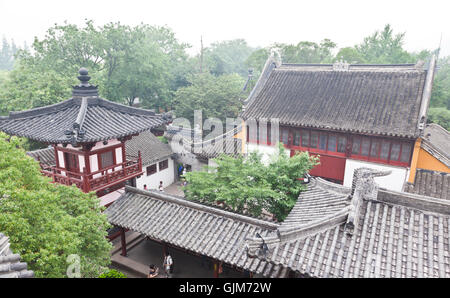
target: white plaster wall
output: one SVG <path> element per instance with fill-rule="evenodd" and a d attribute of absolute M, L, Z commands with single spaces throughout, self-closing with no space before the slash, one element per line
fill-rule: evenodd
<path fill-rule="evenodd" d="M 262 161 L 264 164 L 268 164 L 272 155 L 273 155 L 277 152 L 278 148 L 277 149 L 276 145 L 272 146 L 255 144 L 251 143 L 247 143 L 247 148 L 246 148 L 248 153 L 255 151 L 258 151 L 261 155 L 262 153 Z M 287 155 L 290 156 L 290 151 L 289 149 L 285 149 Z"/>
<path fill-rule="evenodd" d="M 381 177 L 376 177 L 375 181 L 380 187 L 396 191 L 402 191 L 404 183 L 407 179 L 408 175 L 408 168 L 395 166 L 385 165 L 362 161 L 357 160 L 347 159 L 346 164 L 343 184 L 348 187 L 352 187 L 352 182 L 354 170 L 358 168 L 363 167 L 369 168 L 377 170 L 389 170 L 393 172 L 390 175 Z"/>
<path fill-rule="evenodd" d="M 122 155 L 122 149 L 123 148 L 119 147 L 115 149 L 116 163 L 119 164 L 123 162 Z"/>
<path fill-rule="evenodd" d="M 123 162 L 122 155 L 122 149 L 123 148 L 119 147 L 117 148 L 116 148 L 114 153 L 115 155 L 116 160 L 116 164 L 119 164 Z M 122 169 L 122 166 L 117 166 L 119 167 L 115 167 L 114 170 L 117 170 L 115 171 Z"/>
<path fill-rule="evenodd" d="M 59 165 L 60 168 L 65 168 L 64 153 L 60 151 L 57 151 L 58 155 Z M 61 175 L 66 175 L 66 172 L 65 171 L 61 171 Z"/>
<path fill-rule="evenodd" d="M 90 165 L 91 173 L 98 171 L 98 159 L 97 154 L 94 154 L 89 156 Z M 95 175 L 94 174 L 93 178 L 97 178 L 101 176 L 101 174 L 99 173 Z"/>
<path fill-rule="evenodd" d="M 163 181 L 163 186 L 164 188 L 172 184 L 175 180 L 174 161 L 172 158 L 168 158 L 168 168 L 161 171 L 159 169 L 159 162 L 160 161 L 156 162 L 157 166 L 157 172 L 149 176 L 146 175 L 146 167 L 152 165 L 150 164 L 143 166 L 144 173 L 140 178 L 136 179 L 136 184 L 137 188 L 142 189 L 144 184 L 146 184 L 148 189 L 158 189 L 160 181 Z"/>
<path fill-rule="evenodd" d="M 78 157 L 79 161 L 79 164 L 80 172 L 84 172 L 85 164 L 85 160 L 83 155 L 79 155 Z"/>
<path fill-rule="evenodd" d="M 64 168 L 65 168 L 64 155 L 64 153 L 60 151 L 57 151 L 58 155 L 59 165 L 59 167 Z"/>

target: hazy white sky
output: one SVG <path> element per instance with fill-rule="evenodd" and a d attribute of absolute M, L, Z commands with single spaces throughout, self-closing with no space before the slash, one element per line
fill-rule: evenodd
<path fill-rule="evenodd" d="M 343 0 L 336 1 L 326 0 L 271 0 L 208 0 L 167 0 L 163 1 L 113 0 L 76 0 L 72 1 L 42 0 L 35 1 L 15 0 L 0 0 L 0 36 L 14 39 L 18 45 L 26 41 L 30 46 L 35 36 L 43 37 L 47 29 L 55 23 L 69 22 L 82 25 L 85 18 L 91 19 L 98 25 L 113 21 L 119 21 L 124 24 L 135 25 L 141 22 L 152 25 L 167 25 L 174 30 L 179 40 L 190 43 L 193 47 L 191 52 L 199 50 L 201 34 L 205 45 L 215 41 L 243 38 L 252 46 L 266 46 L 275 42 L 294 43 L 305 40 L 318 42 L 326 37 L 337 43 L 339 47 L 350 46 L 362 42 L 363 38 L 384 27 L 387 23 L 391 24 L 396 32 L 406 32 L 405 48 L 410 51 L 437 48 L 442 32 L 442 55 L 450 55 L 450 0 L 373 0 L 369 1 Z"/>

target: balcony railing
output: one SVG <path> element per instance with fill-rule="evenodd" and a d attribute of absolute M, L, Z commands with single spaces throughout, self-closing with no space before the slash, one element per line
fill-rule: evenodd
<path fill-rule="evenodd" d="M 74 185 L 83 190 L 83 192 L 100 191 L 110 187 L 116 184 L 127 180 L 142 174 L 142 162 L 140 153 L 138 157 L 132 157 L 132 159 L 128 159 L 121 163 L 113 165 L 91 173 L 82 173 L 72 172 L 60 167 L 50 166 L 41 164 L 41 172 L 46 176 L 50 177 L 54 183 L 57 183 L 65 185 Z"/>

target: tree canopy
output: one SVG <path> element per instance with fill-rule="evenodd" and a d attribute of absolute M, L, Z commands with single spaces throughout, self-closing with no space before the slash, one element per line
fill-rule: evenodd
<path fill-rule="evenodd" d="M 242 103 L 240 97 L 245 80 L 237 74 L 222 75 L 217 77 L 209 73 L 192 75 L 189 79 L 190 85 L 188 86 L 179 88 L 175 94 L 175 111 L 176 117 L 182 117 L 188 119 L 193 123 L 194 114 L 194 110 L 202 110 L 204 119 L 213 117 L 218 118 L 225 123 L 227 117 L 237 117 L 242 107 Z"/>
<path fill-rule="evenodd" d="M 244 39 L 235 39 L 233 40 L 225 41 L 213 43 L 204 50 L 204 60 L 205 68 L 212 74 L 219 76 L 225 74 L 231 74 L 236 73 L 247 78 L 248 72 L 245 62 L 255 49 L 255 48 L 250 47 Z"/>
<path fill-rule="evenodd" d="M 137 96 L 144 107 L 166 110 L 170 107 L 171 99 L 175 90 L 186 84 L 183 74 L 189 71 L 183 64 L 188 60 L 188 55 L 184 52 L 188 45 L 178 41 L 172 31 L 166 27 L 155 27 L 143 24 L 133 27 L 116 23 L 109 23 L 100 27 L 95 27 L 92 21 L 86 21 L 85 25 L 81 27 L 71 24 L 56 25 L 48 30 L 44 39 L 40 40 L 36 38 L 32 46 L 34 52 L 24 51 L 19 51 L 17 57 L 21 65 L 11 71 L 12 82 L 6 86 L 0 95 L 10 109 L 16 106 L 10 102 L 46 97 L 44 104 L 53 103 L 66 99 L 70 93 L 70 82 L 77 83 L 76 77 L 78 69 L 82 67 L 88 67 L 93 83 L 98 84 L 100 95 L 111 100 L 132 104 Z M 57 85 L 64 89 L 64 92 L 54 92 Z M 22 89 L 29 93 L 25 98 Z M 34 102 L 33 106 L 41 104 Z M 28 108 L 21 105 L 22 109 Z"/>
<path fill-rule="evenodd" d="M 21 149 L 21 140 L 15 137 L 9 138 L 4 134 L 0 132 L 0 199 L 0 230 L 9 237 L 12 250 L 16 253 L 20 254 L 23 261 L 28 263 L 28 268 L 34 271 L 37 277 L 65 277 L 69 266 L 68 255 L 78 255 L 80 262 L 80 271 L 81 277 L 96 277 L 107 270 L 110 262 L 110 253 L 111 245 L 106 238 L 107 230 L 110 226 L 94 193 L 86 194 L 76 187 L 51 184 L 49 178 L 42 176 L 38 162 L 26 155 L 25 151 Z"/>
<path fill-rule="evenodd" d="M 237 212 L 245 212 L 254 216 L 260 216 L 263 210 L 270 212 L 280 221 L 284 219 L 292 208 L 297 200 L 299 193 L 305 189 L 305 185 L 297 179 L 304 176 L 312 167 L 318 163 L 318 158 L 311 156 L 306 152 L 299 153 L 290 158 L 285 152 L 284 147 L 279 145 L 279 154 L 275 154 L 267 165 L 262 162 L 260 153 L 254 152 L 250 153 L 248 157 L 242 157 L 235 158 L 223 155 L 216 159 L 217 167 L 209 167 L 209 171 L 191 172 L 186 174 L 187 185 L 184 190 L 187 199 L 210 203 L 223 203 L 225 207 Z"/>
<path fill-rule="evenodd" d="M 14 42 L 14 40 L 11 40 L 11 44 L 5 37 L 3 37 L 2 42 L 0 49 L 0 70 L 10 70 L 13 68 L 14 62 L 14 57 L 17 52 L 19 49 Z"/>

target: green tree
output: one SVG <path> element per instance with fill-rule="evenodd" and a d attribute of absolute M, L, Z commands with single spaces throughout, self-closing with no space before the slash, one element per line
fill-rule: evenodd
<path fill-rule="evenodd" d="M 428 111 L 428 121 L 434 123 L 438 124 L 447 130 L 450 131 L 450 110 L 444 107 L 430 107 Z"/>
<path fill-rule="evenodd" d="M 434 79 L 433 86 L 431 101 L 431 107 L 441 107 L 450 110 L 450 56 L 448 56 L 443 58 L 439 59 L 438 64 L 438 69 Z"/>
<path fill-rule="evenodd" d="M 110 262 L 110 253 L 111 245 L 106 238 L 109 225 L 94 193 L 86 194 L 74 186 L 69 187 L 57 184 L 51 184 L 50 179 L 41 175 L 38 163 L 19 148 L 22 144 L 21 140 L 15 137 L 11 138 L 0 132 L 0 230 L 10 238 L 11 248 L 15 253 L 19 253 L 23 261 L 28 263 L 29 269 L 34 270 L 36 277 L 65 277 L 69 266 L 68 256 L 74 254 L 80 257 L 80 272 L 82 277 L 96 277 L 107 270 Z"/>
<path fill-rule="evenodd" d="M 71 86 L 76 83 L 76 76 L 69 77 L 63 76 L 53 70 L 48 70 L 44 72 L 40 71 L 29 65 L 24 65 L 20 59 L 13 70 L 9 72 L 0 89 L 0 113 L 4 115 L 11 111 L 17 111 L 49 105 L 60 101 L 69 98 L 71 94 Z"/>
<path fill-rule="evenodd" d="M 176 117 L 183 117 L 193 122 L 194 116 L 194 110 L 202 110 L 204 119 L 213 117 L 221 119 L 223 122 L 228 117 L 237 117 L 242 107 L 242 103 L 239 99 L 245 80 L 237 74 L 224 75 L 217 77 L 207 72 L 202 74 L 192 75 L 189 80 L 191 85 L 177 90 L 174 101 L 176 105 L 175 111 Z"/>
<path fill-rule="evenodd" d="M 382 31 L 377 31 L 364 39 L 363 43 L 356 46 L 356 49 L 367 63 L 381 64 L 415 63 L 415 57 L 403 49 L 405 33 L 394 34 L 392 27 L 388 23 Z"/>
<path fill-rule="evenodd" d="M 18 48 L 15 44 L 13 40 L 12 40 L 10 44 L 5 37 L 3 37 L 2 44 L 0 48 L 0 70 L 10 70 L 13 68 L 14 62 L 14 57 L 18 50 Z"/>
<path fill-rule="evenodd" d="M 184 66 L 188 59 L 185 49 L 189 46 L 178 41 L 171 30 L 166 27 L 155 27 L 142 24 L 134 27 L 123 25 L 119 23 L 109 23 L 100 27 L 95 27 L 92 21 L 86 21 L 85 25 L 81 27 L 71 24 L 56 25 L 48 30 L 46 36 L 41 40 L 35 39 L 32 52 L 24 51 L 19 51 L 17 55 L 21 66 L 13 70 L 11 76 L 22 77 L 22 81 L 15 80 L 15 84 L 8 85 L 6 89 L 2 91 L 2 97 L 9 101 L 34 100 L 35 97 L 42 97 L 42 93 L 53 93 L 54 85 L 63 81 L 77 83 L 76 75 L 79 67 L 88 67 L 92 82 L 100 86 L 100 95 L 109 99 L 125 103 L 132 104 L 135 97 L 139 98 L 144 107 L 167 110 L 170 106 L 174 91 L 180 86 L 186 84 L 182 77 L 188 71 Z M 20 93 L 15 89 L 22 89 L 33 90 L 27 98 L 19 98 Z M 67 93 L 52 96 L 52 104 L 67 98 Z M 59 87 L 70 89 L 70 84 Z M 14 106 L 7 102 L 1 106 Z M 42 75 L 46 80 L 39 79 Z M 31 89 L 29 84 L 35 84 Z"/>
<path fill-rule="evenodd" d="M 330 63 L 333 58 L 332 54 L 332 50 L 336 47 L 335 43 L 328 39 L 324 39 L 318 44 L 314 42 L 306 41 L 302 41 L 295 45 L 291 45 L 281 44 L 277 45 L 281 50 L 282 61 L 285 63 Z"/>
<path fill-rule="evenodd" d="M 100 275 L 99 278 L 127 278 L 127 276 L 123 273 L 114 269 L 112 269 Z"/>
<path fill-rule="evenodd" d="M 262 48 L 252 52 L 245 62 L 247 68 L 253 69 L 255 77 L 258 78 L 262 71 L 262 69 L 270 54 L 270 49 L 268 48 Z"/>
<path fill-rule="evenodd" d="M 367 63 L 365 59 L 361 53 L 356 49 L 353 47 L 346 47 L 340 49 L 333 60 L 333 62 L 343 60 L 351 64 L 363 64 Z"/>
<path fill-rule="evenodd" d="M 218 42 L 212 44 L 204 50 L 204 62 L 208 71 L 217 76 L 228 74 L 236 73 L 246 78 L 248 74 L 248 70 L 245 63 L 247 59 L 255 49 L 249 46 L 244 39 L 235 39 L 233 40 Z"/>
<path fill-rule="evenodd" d="M 242 157 L 235 158 L 223 155 L 216 159 L 217 167 L 210 168 L 209 172 L 190 172 L 185 175 L 188 183 L 185 189 L 186 197 L 191 200 L 209 203 L 223 203 L 225 207 L 237 212 L 247 213 L 254 216 L 260 216 L 264 209 L 281 221 L 285 218 L 296 202 L 300 192 L 305 189 L 305 185 L 297 180 L 310 170 L 318 161 L 317 157 L 310 156 L 305 151 L 289 158 L 281 144 L 279 154 L 273 156 L 269 164 L 265 165 L 261 160 L 261 155 L 255 152 L 250 153 L 248 157 Z"/>
<path fill-rule="evenodd" d="M 291 44 L 276 43 L 266 48 L 256 50 L 251 53 L 245 62 L 248 68 L 252 68 L 255 72 L 255 78 L 259 77 L 263 67 L 272 50 L 274 49 L 278 49 L 281 55 L 281 59 L 283 63 L 331 63 L 333 59 L 332 51 L 337 45 L 329 39 L 325 39 L 318 43 L 307 41 L 302 41 L 295 45 Z"/>

